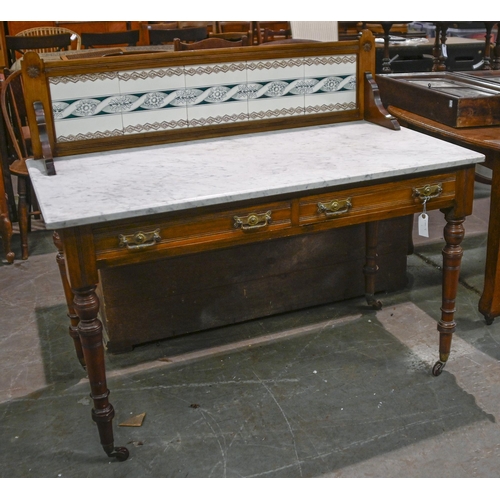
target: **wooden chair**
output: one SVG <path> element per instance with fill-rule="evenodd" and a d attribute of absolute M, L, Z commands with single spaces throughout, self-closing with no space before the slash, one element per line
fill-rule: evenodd
<path fill-rule="evenodd" d="M 22 259 L 26 260 L 28 256 L 28 233 L 31 229 L 31 216 L 40 217 L 40 211 L 35 208 L 37 204 L 31 186 L 25 160 L 31 156 L 29 135 L 23 93 L 22 72 L 18 70 L 7 76 L 1 87 L 0 98 L 1 109 L 7 133 L 7 153 L 10 174 L 17 177 L 17 183 L 18 203 L 17 212 L 22 252 Z"/>
<path fill-rule="evenodd" d="M 17 33 L 16 36 L 41 36 L 63 34 L 69 34 L 72 42 L 70 47 L 68 49 L 81 50 L 81 38 L 79 34 L 74 31 L 67 28 L 61 27 L 53 26 L 51 27 L 38 27 L 27 29 Z M 50 51 L 49 49 L 44 51 Z"/>
<path fill-rule="evenodd" d="M 283 29 L 275 31 L 265 27 L 261 43 L 267 43 L 273 41 L 277 41 L 286 39 L 290 39 L 292 34 L 290 29 Z"/>
<path fill-rule="evenodd" d="M 35 36 L 6 36 L 6 47 L 9 54 L 10 62 L 12 63 L 16 61 L 17 57 L 16 53 L 23 55 L 26 51 L 45 52 L 51 52 L 60 51 L 68 49 L 71 45 L 70 35 L 67 32 L 66 34 L 62 34 Z"/>
<path fill-rule="evenodd" d="M 179 21 L 177 22 L 178 28 L 199 27 L 206 27 L 209 34 L 214 33 L 216 29 L 215 21 Z"/>
<path fill-rule="evenodd" d="M 258 44 L 271 41 L 282 38 L 291 38 L 291 27 L 289 21 L 255 21 L 255 28 L 257 39 Z M 265 35 L 266 30 L 269 30 L 268 35 L 267 41 Z M 274 36 L 273 33 L 277 33 Z"/>
<path fill-rule="evenodd" d="M 251 46 L 253 42 L 253 23 L 250 21 L 216 21 L 216 29 L 213 36 L 219 37 L 228 40 L 235 41 L 240 40 L 243 36 L 247 36 L 250 41 Z"/>
<path fill-rule="evenodd" d="M 180 27 L 178 21 L 162 21 L 160 22 L 149 22 L 145 24 L 146 29 L 150 30 L 153 29 L 153 30 L 158 29 L 176 29 Z"/>
<path fill-rule="evenodd" d="M 239 41 L 232 41 L 226 40 L 222 38 L 211 37 L 197 42 L 189 43 L 184 43 L 178 38 L 174 39 L 174 51 L 194 50 L 223 48 L 240 47 L 249 45 L 247 36 L 243 36 Z"/>
<path fill-rule="evenodd" d="M 140 32 L 139 30 L 130 30 L 126 31 L 91 33 L 81 33 L 81 43 L 84 48 L 104 47 L 119 45 L 136 46 L 139 40 Z"/>
<path fill-rule="evenodd" d="M 0 236 L 6 260 L 9 264 L 13 263 L 16 254 L 11 250 L 12 230 L 12 223 L 17 217 L 17 211 L 15 205 L 10 173 L 8 169 L 9 161 L 7 152 L 6 131 L 2 115 L 0 113 Z M 0 74 L 0 86 L 4 83 Z"/>
<path fill-rule="evenodd" d="M 149 43 L 152 45 L 157 45 L 173 43 L 174 39 L 179 39 L 184 42 L 195 42 L 208 38 L 207 26 L 203 26 L 201 27 L 182 28 L 172 29 L 153 29 L 149 30 Z"/>

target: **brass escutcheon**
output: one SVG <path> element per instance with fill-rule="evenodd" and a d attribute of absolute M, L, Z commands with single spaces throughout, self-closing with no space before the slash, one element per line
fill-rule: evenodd
<path fill-rule="evenodd" d="M 252 213 L 246 216 L 234 216 L 234 228 L 240 228 L 245 231 L 261 228 L 267 226 L 271 219 L 271 211 L 266 211 L 268 212 L 258 214 L 256 213 Z"/>
<path fill-rule="evenodd" d="M 347 198 L 345 199 L 335 199 L 325 203 L 321 202 L 317 203 L 319 213 L 324 213 L 327 217 L 331 217 L 336 216 L 347 213 L 352 207 L 351 198 Z"/>
<path fill-rule="evenodd" d="M 141 231 L 136 232 L 132 235 L 127 235 L 119 234 L 119 247 L 126 247 L 132 250 L 144 248 L 151 246 L 162 240 L 161 239 L 159 227 L 157 230 L 147 232 Z"/>
<path fill-rule="evenodd" d="M 441 182 L 433 185 L 429 184 L 421 187 L 413 188 L 413 194 L 414 198 L 418 198 L 422 201 L 426 201 L 433 198 L 438 197 L 443 191 Z"/>

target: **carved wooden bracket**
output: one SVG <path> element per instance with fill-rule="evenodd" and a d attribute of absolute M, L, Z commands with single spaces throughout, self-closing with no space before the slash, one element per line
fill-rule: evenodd
<path fill-rule="evenodd" d="M 47 175 L 51 176 L 56 174 L 52 151 L 49 140 L 47 132 L 46 122 L 44 109 L 43 105 L 40 101 L 36 101 L 32 104 L 35 112 L 37 127 L 38 125 L 39 136 L 41 143 L 43 157 L 45 161 L 46 171 Z"/>

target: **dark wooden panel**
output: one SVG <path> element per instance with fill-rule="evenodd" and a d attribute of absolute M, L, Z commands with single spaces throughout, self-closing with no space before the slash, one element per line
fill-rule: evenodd
<path fill-rule="evenodd" d="M 364 226 L 350 226 L 325 232 L 305 235 L 186 256 L 178 256 L 158 262 L 104 269 L 100 271 L 101 284 L 100 289 L 102 319 L 107 331 L 109 352 L 120 352 L 139 344 L 289 311 L 364 295 Z M 381 222 L 379 251 L 380 259 L 380 271 L 377 280 L 377 291 L 400 289 L 406 285 L 406 261 L 410 225 L 408 217 Z M 142 314 L 146 303 L 149 314 Z"/>

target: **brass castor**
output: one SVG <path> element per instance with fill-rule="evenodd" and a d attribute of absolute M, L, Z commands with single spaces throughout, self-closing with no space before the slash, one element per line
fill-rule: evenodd
<path fill-rule="evenodd" d="M 117 460 L 121 462 L 126 460 L 129 456 L 129 452 L 127 448 L 125 447 L 115 447 L 112 452 L 107 452 L 108 457 L 113 457 L 117 459 Z"/>
<path fill-rule="evenodd" d="M 446 363 L 441 361 L 437 361 L 433 367 L 432 370 L 432 374 L 435 376 L 439 376 L 442 372 Z"/>
<path fill-rule="evenodd" d="M 494 317 L 489 315 L 484 315 L 486 325 L 491 325 L 493 323 L 494 319 Z"/>

